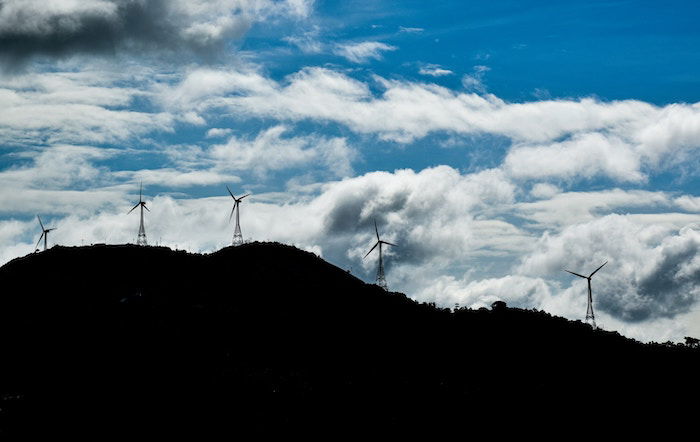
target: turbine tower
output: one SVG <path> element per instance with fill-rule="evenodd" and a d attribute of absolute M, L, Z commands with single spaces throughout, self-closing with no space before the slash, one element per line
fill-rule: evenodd
<path fill-rule="evenodd" d="M 234 212 L 236 213 L 236 221 L 233 238 L 232 245 L 237 246 L 243 244 L 243 239 L 241 230 L 240 225 L 240 204 L 243 199 L 251 194 L 247 194 L 238 198 L 236 198 L 229 188 L 230 187 L 226 186 L 227 189 L 234 201 L 234 204 L 230 215 L 229 222 L 230 222 L 233 216 Z"/>
<path fill-rule="evenodd" d="M 588 285 L 588 298 L 587 305 L 586 322 L 591 324 L 594 329 L 596 328 L 595 318 L 594 314 L 592 296 L 591 283 L 591 279 L 594 274 L 607 264 L 607 261 L 599 267 L 588 276 L 586 276 L 573 272 L 566 270 L 565 271 L 574 275 L 582 278 L 587 279 Z"/>
<path fill-rule="evenodd" d="M 56 230 L 56 228 L 45 228 L 39 216 L 37 215 L 38 220 L 40 224 L 42 231 L 41 235 L 35 247 L 36 250 L 42 239 L 43 237 L 44 241 L 44 251 L 47 250 L 47 243 L 48 233 L 51 231 Z"/>
<path fill-rule="evenodd" d="M 382 247 L 383 244 L 388 245 L 395 246 L 397 245 L 381 240 L 378 231 L 376 219 L 374 221 L 375 230 L 377 241 L 374 245 L 364 257 L 363 259 L 367 257 L 378 245 L 379 247 L 379 257 L 378 268 L 376 278 L 376 284 L 385 290 L 388 290 L 384 272 L 383 262 Z"/>
<path fill-rule="evenodd" d="M 126 214 L 129 214 L 135 209 L 140 206 L 140 222 L 138 235 L 137 240 L 137 245 L 146 246 L 147 242 L 144 224 L 144 214 L 143 210 L 145 209 L 150 212 L 142 198 L 142 182 L 140 186 L 139 202 Z"/>

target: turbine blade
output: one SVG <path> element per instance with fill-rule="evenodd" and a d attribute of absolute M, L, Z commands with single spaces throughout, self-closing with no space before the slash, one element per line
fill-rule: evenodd
<path fill-rule="evenodd" d="M 129 214 L 141 204 L 139 203 L 138 203 L 128 212 L 126 213 Z"/>
<path fill-rule="evenodd" d="M 246 197 L 250 195 L 251 194 L 247 194 L 243 196 L 239 198 L 238 197 L 238 201 L 239 201 Z"/>
<path fill-rule="evenodd" d="M 363 258 L 363 259 L 367 257 L 377 246 L 378 245 L 381 243 L 377 242 L 367 253 Z"/>
<path fill-rule="evenodd" d="M 236 199 L 234 195 L 229 188 L 227 184 L 226 187 L 229 193 L 235 201 L 235 199 Z"/>
<path fill-rule="evenodd" d="M 565 269 L 563 270 L 574 275 L 581 277 L 585 279 L 588 279 L 588 277 L 582 275 L 574 272 L 572 272 L 568 270 Z"/>
<path fill-rule="evenodd" d="M 139 196 L 140 196 L 139 200 L 141 203 L 142 199 L 142 180 L 140 183 L 140 192 Z"/>
<path fill-rule="evenodd" d="M 384 241 L 380 241 L 384 244 L 390 245 L 392 246 L 396 246 L 398 245 L 388 242 Z"/>
<path fill-rule="evenodd" d="M 35 249 L 37 249 L 39 245 L 45 234 L 45 231 L 42 231 L 42 233 L 35 247 Z"/>
<path fill-rule="evenodd" d="M 237 203 L 234 203 L 229 219 L 229 223 L 230 222 L 234 213 L 235 209 L 237 205 Z"/>
<path fill-rule="evenodd" d="M 42 229 L 42 231 L 45 230 L 42 222 L 39 216 L 37 214 L 37 217 L 39 221 L 40 225 Z"/>
<path fill-rule="evenodd" d="M 376 219 L 374 219 L 374 223 L 376 236 L 378 241 L 380 240 L 380 239 L 377 226 Z"/>
<path fill-rule="evenodd" d="M 141 204 L 143 205 L 143 208 L 150 212 L 150 209 L 147 208 L 145 204 L 146 203 Z"/>
<path fill-rule="evenodd" d="M 599 267 L 593 272 L 590 274 L 589 278 L 591 277 L 605 265 L 606 265 L 608 261 L 607 261 Z"/>

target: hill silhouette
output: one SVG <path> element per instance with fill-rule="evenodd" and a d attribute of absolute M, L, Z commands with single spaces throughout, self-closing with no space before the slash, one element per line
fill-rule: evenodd
<path fill-rule="evenodd" d="M 157 434 L 230 434 L 241 428 L 258 430 L 364 426 L 413 428 L 418 425 L 443 425 L 448 422 L 477 423 L 481 418 L 532 418 L 548 412 L 550 417 L 596 408 L 603 402 L 618 404 L 669 404 L 696 392 L 700 350 L 681 345 L 645 344 L 539 311 L 516 309 L 497 303 L 490 309 L 452 311 L 413 301 L 401 293 L 388 293 L 307 252 L 276 243 L 252 243 L 202 256 L 160 247 L 117 246 L 61 247 L 19 258 L 0 268 L 0 339 L 3 361 L 0 365 L 0 431 L 7 434 L 48 431 Z"/>

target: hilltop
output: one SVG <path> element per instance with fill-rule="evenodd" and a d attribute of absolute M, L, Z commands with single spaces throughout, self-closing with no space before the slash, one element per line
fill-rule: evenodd
<path fill-rule="evenodd" d="M 534 416 L 545 411 L 556 414 L 560 405 L 583 410 L 595 405 L 599 398 L 586 392 L 601 392 L 616 401 L 669 403 L 682 395 L 698 393 L 698 386 L 692 380 L 700 366 L 700 351 L 680 346 L 646 344 L 539 311 L 516 309 L 497 304 L 491 309 L 450 311 L 414 301 L 400 293 L 388 293 L 307 252 L 276 243 L 253 243 L 204 255 L 155 247 L 100 245 L 85 247 L 58 247 L 11 261 L 0 269 L 0 341 L 5 362 L 0 366 L 1 429 L 6 432 L 26 431 L 33 422 L 51 420 L 67 431 L 118 429 L 125 431 L 230 433 L 235 428 L 277 429 L 368 424 L 408 427 L 420 422 L 438 425 L 453 419 L 468 425 L 486 416 Z"/>

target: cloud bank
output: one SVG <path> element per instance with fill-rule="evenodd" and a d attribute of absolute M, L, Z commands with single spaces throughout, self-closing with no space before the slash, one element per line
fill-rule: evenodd
<path fill-rule="evenodd" d="M 59 57 L 80 53 L 99 54 L 110 54 L 117 51 L 140 52 L 178 52 L 185 51 L 205 58 L 213 56 L 232 41 L 240 38 L 255 22 L 279 17 L 302 18 L 309 14 L 312 2 L 301 0 L 274 1 L 267 0 L 56 0 L 47 2 L 42 0 L 3 0 L 0 4 L 0 55 L 5 63 L 20 63 L 35 55 Z"/>

